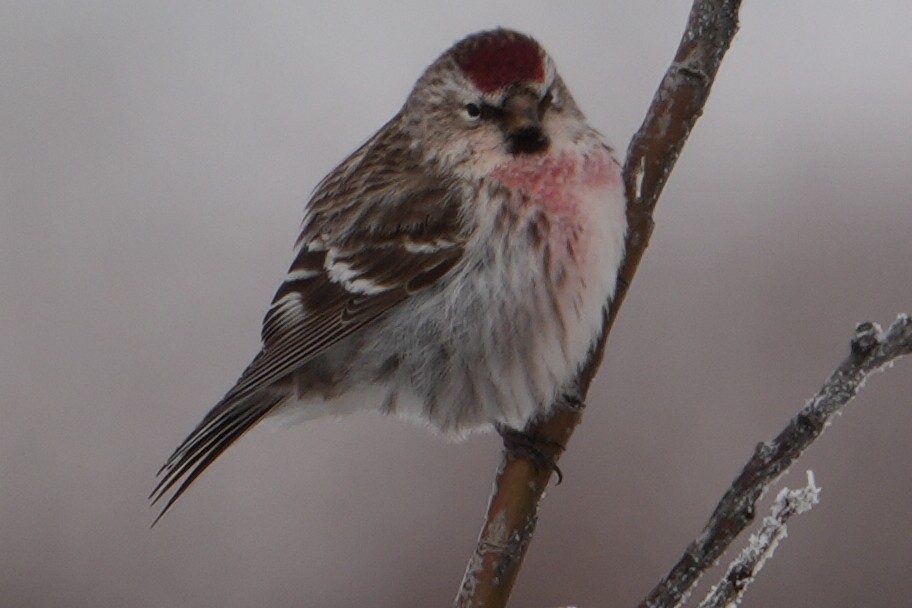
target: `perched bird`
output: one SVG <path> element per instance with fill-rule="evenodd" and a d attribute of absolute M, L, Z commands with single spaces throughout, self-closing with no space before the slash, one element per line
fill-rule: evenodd
<path fill-rule="evenodd" d="M 456 43 L 425 70 L 401 109 L 387 124 L 321 181 L 307 205 L 292 264 L 264 319 L 261 349 L 233 387 L 184 440 L 161 469 L 152 502 L 170 494 L 159 518 L 203 471 L 238 438 L 267 415 L 300 421 L 370 409 L 419 421 L 447 436 L 458 437 L 476 429 L 496 427 L 521 432 L 530 421 L 548 411 L 585 361 L 603 326 L 603 309 L 613 295 L 626 232 L 625 202 L 619 164 L 599 133 L 589 126 L 549 57 L 534 39 L 513 31 L 498 29 L 472 35 Z"/>

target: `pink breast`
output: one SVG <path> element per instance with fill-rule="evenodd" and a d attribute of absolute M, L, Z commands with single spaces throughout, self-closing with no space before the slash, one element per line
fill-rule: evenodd
<path fill-rule="evenodd" d="M 566 153 L 536 157 L 519 157 L 501 165 L 493 171 L 493 177 L 509 188 L 519 191 L 528 202 L 544 209 L 549 215 L 564 217 L 575 216 L 581 196 L 596 190 L 616 186 L 620 181 L 619 167 L 606 149 L 600 147 L 585 156 L 575 153 Z"/>
<path fill-rule="evenodd" d="M 517 198 L 528 213 L 518 212 L 519 217 L 534 217 L 536 211 L 541 212 L 547 217 L 550 251 L 553 262 L 563 278 L 582 278 L 592 270 L 589 252 L 592 236 L 590 228 L 593 224 L 589 215 L 595 212 L 598 205 L 609 198 L 608 191 L 616 190 L 620 185 L 621 179 L 619 166 L 606 149 L 600 146 L 586 155 L 566 152 L 561 154 L 538 157 L 519 157 L 499 166 L 492 175 L 505 186 L 522 194 Z"/>

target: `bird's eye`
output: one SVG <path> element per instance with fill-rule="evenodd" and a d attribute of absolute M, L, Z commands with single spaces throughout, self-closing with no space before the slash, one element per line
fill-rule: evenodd
<path fill-rule="evenodd" d="M 540 108 L 544 110 L 553 105 L 555 101 L 555 96 L 552 90 L 548 90 L 543 97 L 540 102 Z"/>
<path fill-rule="evenodd" d="M 477 104 L 473 103 L 468 103 L 465 107 L 466 114 L 471 118 L 478 118 L 481 114 L 481 108 Z"/>

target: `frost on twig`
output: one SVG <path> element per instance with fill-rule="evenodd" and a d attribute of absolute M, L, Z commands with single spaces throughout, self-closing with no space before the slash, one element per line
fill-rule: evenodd
<path fill-rule="evenodd" d="M 748 545 L 729 566 L 721 581 L 711 589 L 698 608 L 720 608 L 737 605 L 747 588 L 768 559 L 772 556 L 780 541 L 788 536 L 786 523 L 792 516 L 808 511 L 818 502 L 819 490 L 815 483 L 812 471 L 807 471 L 808 482 L 806 486 L 797 490 L 782 489 L 777 497 L 771 509 L 771 514 L 765 518 L 759 530 L 750 537 Z"/>
<path fill-rule="evenodd" d="M 857 394 L 871 374 L 889 367 L 899 357 L 912 353 L 912 318 L 904 313 L 884 332 L 877 324 L 868 322 L 859 324 L 851 341 L 849 355 L 826 380 L 820 390 L 798 413 L 775 439 L 758 445 L 753 455 L 719 503 L 700 536 L 692 541 L 679 561 L 640 604 L 641 608 L 671 607 L 679 605 L 705 571 L 711 567 L 731 543 L 753 520 L 757 501 L 770 484 L 787 471 L 789 467 L 831 422 L 834 415 Z"/>

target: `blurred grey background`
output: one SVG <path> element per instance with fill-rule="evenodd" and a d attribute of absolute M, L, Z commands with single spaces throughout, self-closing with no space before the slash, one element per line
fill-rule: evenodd
<path fill-rule="evenodd" d="M 478 29 L 504 24 L 533 34 L 550 50 L 582 108 L 623 152 L 676 48 L 690 3 L 683 0 L 570 3 L 469 1 L 457 3 L 137 2 L 49 0 L 5 3 L 0 22 L 0 606 L 16 607 L 449 606 L 481 523 L 500 444 L 494 435 L 449 445 L 401 421 L 364 415 L 275 431 L 258 427 L 225 455 L 153 531 L 146 497 L 160 462 L 232 383 L 257 348 L 261 316 L 286 268 L 304 203 L 317 181 L 397 110 L 423 68 L 455 40 Z M 912 305 L 912 4 L 903 1 L 745 2 L 741 31 L 659 206 L 655 236 L 615 329 L 583 423 L 563 461 L 566 482 L 549 491 L 513 606 L 633 606 L 680 555 L 757 442 L 773 436 L 844 356 L 856 321 L 888 322 Z M 876 377 L 784 481 L 799 485 L 812 467 L 823 490 L 821 506 L 792 524 L 789 537 L 749 594 L 745 606 L 907 606 L 912 592 L 912 441 L 912 360 Z"/>

